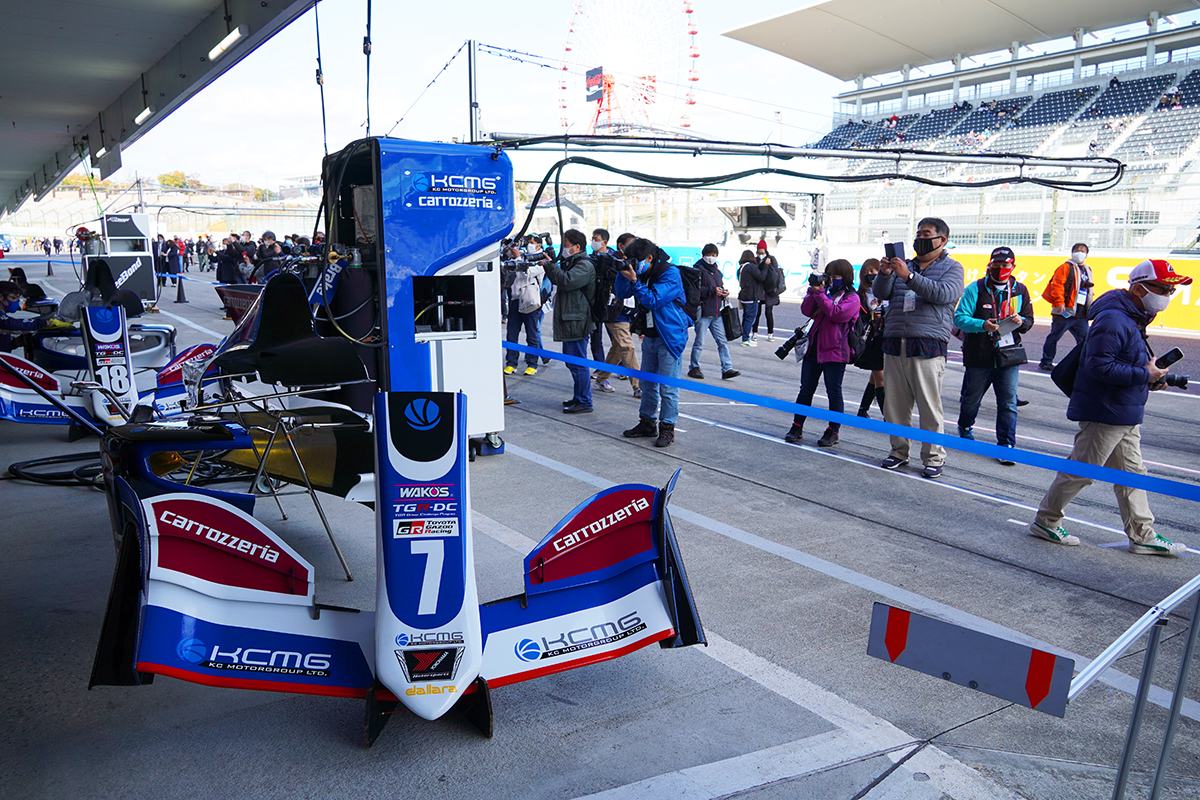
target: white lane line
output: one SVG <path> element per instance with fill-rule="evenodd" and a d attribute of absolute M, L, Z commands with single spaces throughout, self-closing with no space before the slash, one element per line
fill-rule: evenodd
<path fill-rule="evenodd" d="M 709 800 L 781 780 L 799 778 L 879 755 L 887 755 L 895 761 L 918 740 L 890 722 L 706 629 L 707 647 L 691 648 L 691 652 L 704 654 L 750 680 L 824 719 L 838 729 L 727 759 L 661 775 L 588 796 L 614 800 L 653 797 L 692 798 Z M 935 747 L 928 747 L 925 763 L 916 768 L 914 757 L 899 772 L 910 775 L 914 769 L 925 771 L 942 791 L 960 800 L 967 797 L 1019 799 L 1018 796 Z M 479 512 L 472 512 L 472 527 L 524 556 L 537 541 Z"/>
<path fill-rule="evenodd" d="M 670 506 L 670 513 L 675 518 L 682 519 L 722 536 L 771 554 L 830 577 L 956 625 L 973 629 L 1074 660 L 1078 671 L 1090 664 L 1090 659 L 1002 625 L 871 577 L 678 506 Z M 616 484 L 577 468 L 524 449 L 511 443 L 506 443 L 506 451 L 600 489 L 610 488 Z M 1138 679 L 1110 668 L 1098 680 L 1131 696 L 1137 692 Z M 1173 694 L 1157 686 L 1151 686 L 1149 700 L 1164 709 L 1170 706 Z M 1184 699 L 1182 714 L 1200 722 L 1200 702 Z"/>
<path fill-rule="evenodd" d="M 790 448 L 798 448 L 821 456 L 833 458 L 882 472 L 886 472 L 899 477 L 920 482 L 924 485 L 933 485 L 979 498 L 1035 512 L 1037 507 L 994 495 L 988 494 L 949 483 L 943 480 L 931 481 L 911 472 L 896 470 L 884 470 L 882 467 L 831 451 L 827 449 L 798 444 L 789 444 L 778 438 L 758 432 L 681 413 L 679 416 L 729 431 L 757 438 Z M 1070 516 L 1063 517 L 1072 522 L 1089 526 L 1094 528 L 1124 535 L 1123 530 L 1087 520 Z"/>

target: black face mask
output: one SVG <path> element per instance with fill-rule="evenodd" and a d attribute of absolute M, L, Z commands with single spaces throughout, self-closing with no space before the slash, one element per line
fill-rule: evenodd
<path fill-rule="evenodd" d="M 932 237 L 930 238 L 916 238 L 913 243 L 913 247 L 914 251 L 917 256 L 924 256 L 936 250 L 939 245 L 934 243 L 941 237 Z"/>

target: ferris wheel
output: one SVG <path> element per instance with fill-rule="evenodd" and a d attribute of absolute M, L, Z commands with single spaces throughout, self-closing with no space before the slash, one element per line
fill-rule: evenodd
<path fill-rule="evenodd" d="M 684 135 L 691 126 L 690 109 L 696 104 L 694 91 L 699 80 L 697 35 L 698 31 L 691 0 L 581 0 L 576 3 L 564 46 L 559 84 L 561 127 L 591 134 L 650 133 Z"/>

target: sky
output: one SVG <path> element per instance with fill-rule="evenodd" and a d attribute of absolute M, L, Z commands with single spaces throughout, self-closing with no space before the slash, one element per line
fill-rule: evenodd
<path fill-rule="evenodd" d="M 651 43 L 686 23 L 681 0 L 514 0 L 506 3 L 454 0 L 439 3 L 381 2 L 373 3 L 370 108 L 370 133 L 422 140 L 465 140 L 468 129 L 466 50 L 427 88 L 468 38 L 495 47 L 546 57 L 554 69 L 480 52 L 476 75 L 484 131 L 562 134 L 558 65 L 572 36 L 573 51 L 597 48 L 624 64 L 644 50 L 647 62 L 662 68 L 660 96 L 686 92 L 669 84 L 689 85 L 684 69 Z M 308 11 L 122 152 L 123 167 L 111 179 L 123 180 L 181 170 L 207 184 L 244 183 L 272 189 L 294 177 L 319 174 L 324 151 L 320 94 L 315 79 L 317 45 L 313 10 Z M 753 5 L 755 17 L 745 17 L 743 4 L 717 0 L 694 0 L 698 75 L 690 131 L 697 136 L 751 142 L 811 143 L 829 130 L 834 96 L 847 84 L 778 55 L 723 37 L 721 33 L 797 9 L 798 0 L 760 0 Z M 329 152 L 367 134 L 366 61 L 361 49 L 366 27 L 366 0 L 322 0 L 318 8 Z M 575 5 L 585 6 L 589 13 L 570 33 Z M 571 133 L 585 133 L 586 121 L 572 126 Z M 519 179 L 524 177 L 520 158 L 514 158 Z M 583 76 L 572 76 L 582 94 Z"/>

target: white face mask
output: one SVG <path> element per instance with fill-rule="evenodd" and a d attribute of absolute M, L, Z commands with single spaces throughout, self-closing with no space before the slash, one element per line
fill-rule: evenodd
<path fill-rule="evenodd" d="M 702 260 L 707 264 L 712 265 L 716 264 L 717 258 L 714 256 L 703 256 Z"/>
<path fill-rule="evenodd" d="M 1080 264 L 1084 263 L 1086 259 L 1088 254 L 1083 251 L 1076 251 L 1071 254 L 1071 258 L 1076 264 Z"/>
<path fill-rule="evenodd" d="M 593 253 L 597 253 L 602 252 L 605 248 L 604 242 L 600 241 L 593 240 L 591 243 L 591 249 Z"/>
<path fill-rule="evenodd" d="M 1146 312 L 1153 314 L 1157 314 L 1166 310 L 1171 302 L 1171 296 L 1163 296 L 1151 291 L 1147 287 L 1145 296 L 1142 297 L 1142 303 Z"/>

